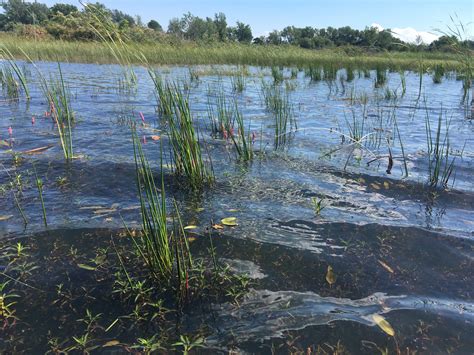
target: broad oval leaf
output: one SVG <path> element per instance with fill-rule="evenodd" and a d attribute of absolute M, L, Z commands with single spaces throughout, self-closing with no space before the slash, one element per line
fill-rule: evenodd
<path fill-rule="evenodd" d="M 237 226 L 237 218 L 235 217 L 226 217 L 228 218 L 223 218 L 221 221 L 222 224 L 228 226 Z"/>

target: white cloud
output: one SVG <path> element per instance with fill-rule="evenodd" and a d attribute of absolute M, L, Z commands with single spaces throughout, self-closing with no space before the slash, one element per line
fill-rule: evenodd
<path fill-rule="evenodd" d="M 424 44 L 429 44 L 441 36 L 428 32 L 424 31 L 419 31 L 411 27 L 407 27 L 405 28 L 393 28 L 391 29 L 393 36 L 405 42 L 411 43 L 415 43 L 418 37 L 420 37 Z M 380 24 L 374 23 L 370 26 L 376 28 L 380 31 L 384 29 Z"/>

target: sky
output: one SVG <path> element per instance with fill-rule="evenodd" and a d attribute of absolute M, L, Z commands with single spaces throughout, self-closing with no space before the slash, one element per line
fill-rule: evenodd
<path fill-rule="evenodd" d="M 437 29 L 446 30 L 446 26 L 451 24 L 450 16 L 458 16 L 464 25 L 474 22 L 473 0 L 128 0 L 101 0 L 107 7 L 117 9 L 132 15 L 140 15 L 145 23 L 154 18 L 165 28 L 172 17 L 181 17 L 183 13 L 189 12 L 200 17 L 213 17 L 214 13 L 221 12 L 226 13 L 228 25 L 234 25 L 237 20 L 251 25 L 254 36 L 264 35 L 275 29 L 280 30 L 289 25 L 300 27 L 309 26 L 318 28 L 350 26 L 359 29 L 363 29 L 367 26 L 375 25 L 380 28 L 389 28 L 405 40 L 414 41 L 417 35 L 421 35 L 424 41 L 428 43 L 439 36 Z M 57 2 L 70 3 L 80 6 L 78 0 L 38 0 L 50 6 Z"/>

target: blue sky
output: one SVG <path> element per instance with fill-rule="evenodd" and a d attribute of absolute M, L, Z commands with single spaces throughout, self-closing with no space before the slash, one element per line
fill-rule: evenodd
<path fill-rule="evenodd" d="M 473 0 L 318 0 L 168 0 L 101 0 L 105 5 L 111 8 L 116 8 L 132 15 L 140 15 L 145 22 L 154 18 L 165 28 L 172 17 L 179 17 L 184 13 L 189 11 L 193 14 L 203 17 L 210 16 L 217 12 L 224 12 L 227 17 L 228 23 L 232 25 L 238 20 L 250 24 L 255 36 L 267 33 L 274 29 L 281 29 L 288 25 L 294 25 L 299 27 L 310 26 L 319 28 L 328 26 L 339 27 L 348 25 L 354 28 L 362 29 L 375 23 L 385 28 L 393 28 L 403 29 L 410 28 L 420 31 L 432 32 L 437 28 L 443 28 L 450 23 L 449 15 L 457 14 L 463 23 L 473 22 Z M 43 0 L 38 0 L 51 5 L 59 1 Z M 78 5 L 78 0 L 59 0 Z"/>

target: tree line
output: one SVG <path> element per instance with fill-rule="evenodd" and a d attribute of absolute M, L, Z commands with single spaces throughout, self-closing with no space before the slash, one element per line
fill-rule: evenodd
<path fill-rule="evenodd" d="M 81 11 L 74 5 L 58 3 L 50 7 L 43 3 L 18 0 L 9 0 L 2 3 L 3 12 L 0 16 L 0 31 L 12 32 L 21 36 L 42 39 L 52 38 L 56 39 L 89 41 L 99 39 L 100 35 L 96 30 L 104 24 L 95 14 L 99 13 L 120 32 L 132 41 L 141 42 L 154 41 L 174 43 L 182 41 L 190 41 L 210 43 L 221 42 L 235 42 L 258 45 L 292 45 L 310 49 L 319 49 L 346 46 L 351 46 L 374 50 L 436 50 L 449 51 L 453 43 L 459 40 L 454 36 L 442 36 L 428 46 L 421 42 L 414 44 L 404 42 L 394 36 L 390 30 L 379 30 L 373 27 L 368 27 L 363 30 L 354 29 L 348 26 L 338 28 L 330 27 L 318 29 L 309 26 L 302 28 L 289 26 L 280 31 L 275 29 L 266 36 L 254 37 L 250 25 L 237 21 L 235 26 L 229 26 L 224 13 L 217 13 L 212 17 L 203 18 L 187 13 L 180 18 L 174 18 L 169 21 L 166 31 L 157 20 L 151 20 L 145 25 L 139 16 L 132 16 L 116 9 L 110 9 L 99 2 L 86 6 Z M 466 46 L 473 48 L 473 41 L 464 41 Z"/>

